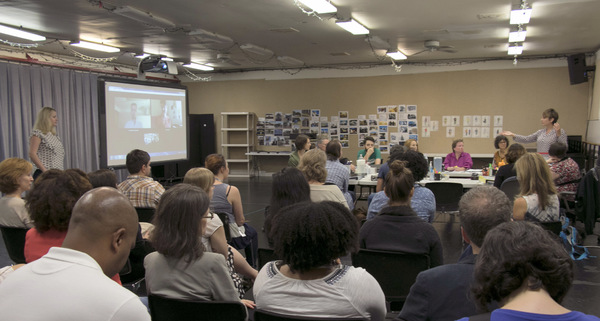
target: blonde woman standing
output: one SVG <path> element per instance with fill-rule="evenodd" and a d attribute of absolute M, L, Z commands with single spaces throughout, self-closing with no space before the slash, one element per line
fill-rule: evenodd
<path fill-rule="evenodd" d="M 33 177 L 34 179 L 42 173 L 49 169 L 57 169 L 64 170 L 64 161 L 65 153 L 63 145 L 56 132 L 56 128 L 58 121 L 56 110 L 50 107 L 43 107 L 38 113 L 36 121 L 34 125 L 29 144 L 29 156 L 34 165 L 33 167 L 34 171 Z"/>

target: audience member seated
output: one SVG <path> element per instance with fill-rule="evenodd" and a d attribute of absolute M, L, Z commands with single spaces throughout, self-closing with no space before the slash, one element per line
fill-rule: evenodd
<path fill-rule="evenodd" d="M 69 222 L 65 223 L 69 228 L 61 247 L 52 247 L 48 253 L 38 260 L 28 264 L 14 272 L 0 285 L 0 314 L 4 320 L 81 320 L 150 321 L 150 317 L 146 308 L 135 294 L 111 281 L 107 276 L 115 275 L 122 269 L 135 242 L 138 228 L 137 213 L 127 198 L 113 188 L 98 188 L 84 194 L 74 207 Z M 74 186 L 62 186 L 64 192 Z M 41 178 L 49 172 L 42 173 Z M 38 187 L 37 181 L 33 191 Z M 56 170 L 63 176 L 62 171 Z M 57 180 L 63 179 L 58 175 Z"/>
<path fill-rule="evenodd" d="M 381 158 L 381 154 L 380 149 L 375 147 L 375 139 L 370 136 L 366 136 L 363 141 L 363 149 L 359 150 L 357 157 L 358 160 L 365 159 L 365 163 L 369 165 L 377 165 L 381 164 L 382 159 Z"/>
<path fill-rule="evenodd" d="M 167 298 L 191 301 L 239 301 L 239 295 L 231 279 L 224 256 L 220 254 L 205 251 L 201 238 L 206 227 L 207 222 L 213 215 L 209 210 L 210 198 L 201 188 L 187 184 L 178 184 L 165 192 L 158 205 L 153 221 L 155 228 L 151 235 L 151 240 L 157 250 L 146 257 L 144 263 L 146 270 L 146 282 L 148 294 L 156 295 Z M 250 301 L 242 300 L 248 308 L 255 305 Z"/>
<path fill-rule="evenodd" d="M 575 321 L 600 320 L 596 317 L 567 309 L 560 305 L 567 293 L 573 281 L 573 264 L 572 260 L 564 249 L 552 236 L 540 227 L 528 222 L 506 222 L 487 233 L 475 267 L 474 278 L 472 290 L 474 298 L 481 308 L 485 309 L 487 304 L 494 301 L 500 304 L 501 308 L 493 311 L 485 318 L 492 321 L 509 320 L 519 321 L 534 320 L 571 320 Z M 466 321 L 470 318 L 464 318 L 460 321 Z"/>
<path fill-rule="evenodd" d="M 298 169 L 302 172 L 309 184 L 310 190 L 310 199 L 314 202 L 318 202 L 326 200 L 338 202 L 349 209 L 349 205 L 340 189 L 335 184 L 326 184 L 327 173 L 326 164 L 326 154 L 319 149 L 314 149 L 307 152 L 302 158 L 298 167 Z"/>
<path fill-rule="evenodd" d="M 418 141 L 415 139 L 409 139 L 405 142 L 404 147 L 407 149 L 413 150 L 414 151 L 419 152 L 418 147 Z"/>
<path fill-rule="evenodd" d="M 413 195 L 411 199 L 410 206 L 417 214 L 421 219 L 427 222 L 432 222 L 434 217 L 436 208 L 435 197 L 432 191 L 427 188 L 420 185 L 417 182 L 421 180 L 427 175 L 428 169 L 427 163 L 422 153 L 412 151 L 408 151 L 393 158 L 406 162 L 406 166 L 411 172 L 415 183 Z M 389 199 L 385 192 L 382 191 L 375 194 L 368 208 L 367 219 L 373 219 L 382 209 L 388 205 Z"/>
<path fill-rule="evenodd" d="M 549 168 L 542 156 L 536 153 L 526 153 L 514 164 L 517 172 L 517 178 L 520 184 L 520 192 L 514 202 L 513 217 L 516 220 L 525 220 L 544 223 L 559 221 L 560 217 L 559 201 Z"/>
<path fill-rule="evenodd" d="M 522 145 L 518 143 L 514 143 L 508 147 L 506 158 L 507 164 L 499 168 L 495 176 L 494 185 L 495 187 L 500 188 L 503 182 L 510 177 L 516 177 L 516 171 L 514 168 L 515 163 L 520 157 L 526 153 L 526 149 Z"/>
<path fill-rule="evenodd" d="M 385 297 L 377 281 L 364 269 L 340 264 L 339 257 L 357 250 L 357 241 L 358 225 L 351 213 L 339 203 L 327 201 L 317 203 L 304 202 L 288 206 L 280 210 L 286 214 L 274 217 L 272 234 L 274 238 L 275 254 L 283 260 L 269 262 L 260 271 L 252 289 L 258 309 L 286 315 L 319 318 L 361 318 L 378 321 L 384 320 L 386 314 Z"/>
<path fill-rule="evenodd" d="M 229 227 L 231 239 L 230 244 L 236 249 L 240 250 L 245 249 L 246 257 L 247 262 L 253 267 L 256 267 L 256 259 L 258 256 L 258 235 L 254 228 L 245 223 L 245 219 L 240 192 L 237 187 L 224 183 L 229 174 L 229 167 L 223 155 L 219 154 L 211 154 L 206 157 L 205 162 L 205 166 L 214 174 L 213 194 L 210 202 L 210 206 L 212 213 L 226 213 L 229 219 Z"/>
<path fill-rule="evenodd" d="M 293 204 L 310 201 L 310 188 L 308 183 L 301 171 L 293 167 L 287 167 L 272 175 L 272 191 L 270 203 L 266 211 L 266 216 L 264 226 L 264 230 L 270 245 L 272 246 L 273 221 L 275 216 L 280 215 L 285 215 L 284 213 L 280 213 L 280 209 Z"/>
<path fill-rule="evenodd" d="M 64 171 L 56 169 L 52 169 L 44 172 L 38 177 L 33 187 L 26 197 L 26 205 L 34 222 L 34 227 L 27 232 L 24 252 L 27 263 L 31 263 L 46 254 L 51 247 L 60 247 L 64 240 L 68 229 L 73 207 L 82 195 L 93 188 L 88 179 L 86 174 L 79 170 L 69 169 Z"/>
<path fill-rule="evenodd" d="M 364 223 L 360 231 L 359 241 L 361 248 L 376 250 L 395 251 L 407 253 L 428 254 L 430 258 L 430 266 L 434 267 L 443 264 L 442 247 L 440 239 L 433 226 L 419 218 L 410 206 L 415 187 L 415 181 L 411 170 L 407 168 L 404 161 L 396 160 L 390 164 L 390 171 L 386 177 L 384 192 L 389 199 L 388 206 L 383 208 L 375 218 Z M 419 154 L 413 151 L 408 151 L 405 155 L 409 153 Z"/>
<path fill-rule="evenodd" d="M 508 138 L 503 135 L 497 135 L 494 141 L 494 146 L 497 150 L 493 156 L 493 167 L 496 168 L 506 165 L 508 163 L 506 158 L 508 150 L 509 144 Z"/>
<path fill-rule="evenodd" d="M 288 162 L 288 166 L 293 167 L 297 167 L 299 164 L 302 157 L 306 151 L 310 150 L 311 146 L 310 138 L 306 135 L 300 134 L 295 138 L 295 144 L 296 150 L 290 154 Z"/>
<path fill-rule="evenodd" d="M 564 192 L 571 192 L 576 193 L 579 182 L 581 179 L 581 172 L 577 163 L 573 159 L 566 156 L 568 147 L 566 145 L 557 142 L 552 144 L 549 149 L 549 157 L 548 161 L 554 182 L 556 187 L 557 193 Z M 566 199 L 571 202 L 575 202 L 575 194 L 571 195 L 567 195 Z"/>
<path fill-rule="evenodd" d="M 126 166 L 130 175 L 122 182 L 118 186 L 118 190 L 130 199 L 134 207 L 139 208 L 155 208 L 165 190 L 161 184 L 153 180 L 151 176 L 150 156 L 146 151 L 135 149 L 127 154 L 126 159 Z"/>
<path fill-rule="evenodd" d="M 464 242 L 471 245 L 472 255 L 468 255 L 461 258 L 458 263 L 443 265 L 421 272 L 418 276 L 406 300 L 397 320 L 415 321 L 426 320 L 436 321 L 447 320 L 455 320 L 463 316 L 474 315 L 481 312 L 469 296 L 475 262 L 484 238 L 488 231 L 502 223 L 510 221 L 512 213 L 510 202 L 505 194 L 496 188 L 491 187 L 477 187 L 464 194 L 460 201 L 459 210 L 462 237 Z"/>
<path fill-rule="evenodd" d="M 118 188 L 118 183 L 116 175 L 113 170 L 109 169 L 101 169 L 94 171 L 87 174 L 90 182 L 94 188 L 101 187 L 109 187 Z"/>
<path fill-rule="evenodd" d="M 448 154 L 445 158 L 443 163 L 444 167 L 447 171 L 465 171 L 472 168 L 473 163 L 471 157 L 469 153 L 464 152 L 464 143 L 462 139 L 455 139 L 452 143 L 453 152 Z"/>
<path fill-rule="evenodd" d="M 226 236 L 224 231 L 223 224 L 218 215 L 213 215 L 207 222 L 205 230 L 202 236 L 202 242 L 207 252 L 220 253 L 225 257 L 228 269 L 234 283 L 241 297 L 245 294 L 242 280 L 236 272 L 254 280 L 258 272 L 248 264 L 244 257 L 234 248 L 227 244 Z M 213 194 L 214 174 L 209 170 L 205 168 L 197 168 L 190 169 L 185 175 L 183 182 L 184 183 L 200 187 L 208 196 L 210 200 Z"/>
<path fill-rule="evenodd" d="M 387 162 L 385 163 L 379 168 L 377 180 L 376 192 L 380 192 L 383 191 L 385 177 L 389 171 L 389 164 L 400 157 L 403 153 L 409 149 L 399 144 L 391 146 L 390 152 L 390 156 Z M 372 199 L 370 195 L 369 198 Z M 368 203 L 370 204 L 370 200 Z"/>
<path fill-rule="evenodd" d="M 327 174 L 326 183 L 335 184 L 342 192 L 351 211 L 354 207 L 355 196 L 350 193 L 348 189 L 350 173 L 350 170 L 339 162 L 342 152 L 341 144 L 339 140 L 333 140 L 328 143 L 326 147 L 326 153 L 327 157 L 326 166 Z"/>
<path fill-rule="evenodd" d="M 323 150 L 325 153 L 326 151 L 326 147 L 330 140 L 328 136 L 329 135 L 321 134 L 317 139 L 316 144 L 316 148 Z"/>
<path fill-rule="evenodd" d="M 31 173 L 33 169 L 32 164 L 25 160 L 20 158 L 8 158 L 0 163 L 0 192 L 6 194 L 0 200 L 0 226 L 22 228 L 30 229 L 33 225 L 33 222 L 29 215 L 25 206 L 25 201 L 20 197 L 23 193 L 30 190 L 33 180 Z"/>

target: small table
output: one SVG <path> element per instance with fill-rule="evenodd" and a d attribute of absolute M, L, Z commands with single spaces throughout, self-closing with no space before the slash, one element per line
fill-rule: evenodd
<path fill-rule="evenodd" d="M 280 151 L 282 152 L 274 151 L 255 151 L 253 152 L 249 152 L 244 155 L 252 157 L 253 161 L 253 174 L 257 174 L 258 173 L 259 174 L 254 176 L 260 176 L 260 172 L 259 159 L 261 157 L 283 157 L 281 156 L 289 157 L 291 153 L 292 152 L 286 151 Z"/>

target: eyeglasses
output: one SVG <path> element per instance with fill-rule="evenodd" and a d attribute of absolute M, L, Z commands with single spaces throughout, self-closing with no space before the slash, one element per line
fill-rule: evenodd
<path fill-rule="evenodd" d="M 203 217 L 204 218 L 212 220 L 214 216 L 214 214 L 210 212 L 208 214 Z"/>

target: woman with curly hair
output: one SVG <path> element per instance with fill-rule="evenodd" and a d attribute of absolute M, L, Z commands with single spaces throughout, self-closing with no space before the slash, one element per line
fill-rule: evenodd
<path fill-rule="evenodd" d="M 161 197 L 152 223 L 156 226 L 151 235 L 151 241 L 156 251 L 146 256 L 144 263 L 146 270 L 146 281 L 148 293 L 173 299 L 192 301 L 239 301 L 238 293 L 229 274 L 224 256 L 217 253 L 206 252 L 201 238 L 206 228 L 207 221 L 214 215 L 209 211 L 210 197 L 199 187 L 181 183 L 167 190 Z M 242 300 L 247 307 L 255 307 L 252 301 Z"/>
<path fill-rule="evenodd" d="M 305 153 L 301 159 L 298 168 L 302 173 L 308 182 L 310 189 L 310 199 L 314 202 L 318 202 L 327 200 L 331 201 L 335 201 L 343 204 L 346 208 L 350 208 L 347 201 L 339 187 L 334 184 L 326 184 L 327 175 L 326 162 L 327 160 L 325 152 L 319 149 L 314 149 Z"/>
<path fill-rule="evenodd" d="M 515 166 L 520 187 L 520 191 L 515 200 L 513 211 L 513 218 L 516 220 L 525 220 L 544 223 L 549 222 L 557 222 L 560 218 L 559 200 L 549 167 L 543 157 L 536 153 L 527 153 L 520 158 L 515 164 Z"/>
<path fill-rule="evenodd" d="M 34 186 L 26 198 L 26 205 L 34 222 L 34 227 L 27 232 L 24 251 L 26 260 L 29 263 L 38 259 L 47 253 L 50 247 L 56 246 L 60 247 L 66 235 L 73 207 L 82 195 L 93 188 L 86 175 L 83 171 L 76 169 L 69 169 L 64 171 L 56 169 L 46 171 L 39 176 Z"/>
<path fill-rule="evenodd" d="M 430 266 L 434 267 L 443 264 L 442 246 L 439 236 L 433 226 L 420 218 L 411 207 L 411 199 L 415 192 L 415 180 L 412 172 L 407 166 L 406 161 L 395 160 L 390 165 L 390 170 L 386 177 L 384 191 L 389 200 L 388 205 L 381 210 L 378 215 L 364 224 L 360 230 L 359 241 L 360 247 L 365 249 L 404 252 L 404 253 L 427 254 L 430 258 Z"/>
<path fill-rule="evenodd" d="M 33 223 L 25 207 L 25 202 L 21 197 L 22 193 L 30 190 L 33 180 L 31 174 L 33 165 L 24 159 L 18 158 L 8 158 L 0 163 L 0 192 L 6 194 L 0 200 L 0 226 L 24 228 L 31 228 Z"/>
<path fill-rule="evenodd" d="M 275 253 L 281 260 L 267 263 L 260 271 L 253 288 L 254 297 L 258 308 L 263 310 L 287 315 L 317 318 L 361 318 L 371 320 L 384 320 L 386 314 L 385 297 L 377 281 L 364 269 L 340 264 L 339 257 L 357 250 L 358 224 L 347 208 L 336 202 L 325 201 L 318 203 L 304 202 L 291 205 L 282 209 L 285 215 L 276 216 L 273 223 L 276 228 L 273 231 Z"/>
<path fill-rule="evenodd" d="M 570 320 L 575 321 L 600 320 L 596 317 L 567 309 L 560 305 L 567 293 L 573 281 L 573 262 L 561 244 L 550 234 L 541 227 L 529 222 L 506 222 L 487 232 L 475 266 L 472 292 L 480 308 L 487 312 L 489 303 L 497 302 L 501 308 L 494 311 L 484 319 L 493 321 L 500 320 Z M 461 321 L 470 320 L 464 317 Z"/>
<path fill-rule="evenodd" d="M 506 158 L 508 150 L 507 149 L 509 146 L 509 142 L 507 137 L 503 135 L 497 135 L 494 141 L 494 147 L 498 150 L 494 153 L 493 158 L 493 162 L 494 168 L 500 167 L 507 164 L 507 160 Z"/>

